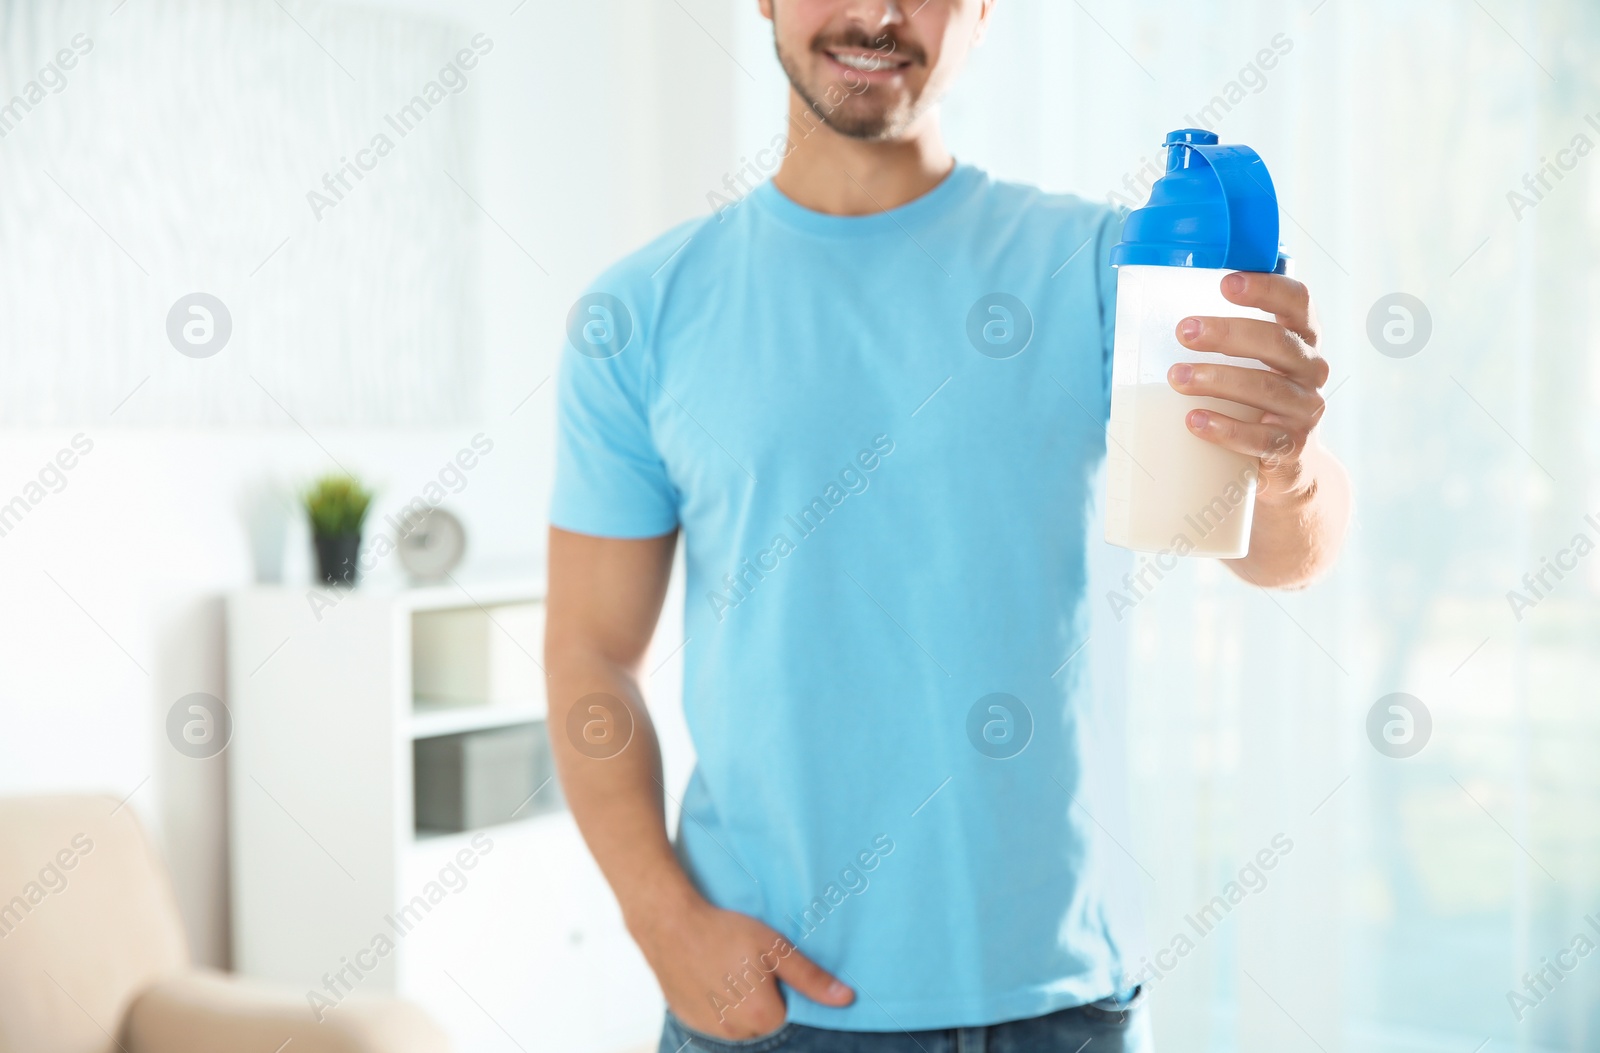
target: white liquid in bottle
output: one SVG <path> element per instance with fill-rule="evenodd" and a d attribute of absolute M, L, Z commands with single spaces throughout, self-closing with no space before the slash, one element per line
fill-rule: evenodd
<path fill-rule="evenodd" d="M 1250 422 L 1258 421 L 1262 412 L 1227 400 L 1183 395 L 1170 386 L 1166 371 L 1177 362 L 1211 362 L 1266 369 L 1260 361 L 1192 351 L 1177 342 L 1176 325 L 1190 315 L 1269 319 L 1267 314 L 1229 302 L 1220 293 L 1220 281 L 1228 270 L 1169 266 L 1124 265 L 1118 269 L 1118 292 L 1107 460 L 1107 542 L 1133 550 L 1238 559 L 1248 553 L 1256 486 L 1257 460 L 1203 440 L 1188 429 L 1185 416 L 1194 409 L 1206 409 Z"/>

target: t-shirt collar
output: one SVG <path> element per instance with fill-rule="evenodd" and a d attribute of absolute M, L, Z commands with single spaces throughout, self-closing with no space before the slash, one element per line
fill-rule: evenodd
<path fill-rule="evenodd" d="M 877 233 L 887 230 L 901 230 L 924 223 L 943 214 L 975 189 L 986 177 L 982 170 L 974 166 L 957 162 L 941 182 L 922 195 L 898 207 L 881 212 L 856 216 L 845 216 L 816 211 L 797 203 L 777 189 L 770 178 L 751 191 L 750 200 L 764 212 L 799 230 L 820 235 L 850 237 Z"/>

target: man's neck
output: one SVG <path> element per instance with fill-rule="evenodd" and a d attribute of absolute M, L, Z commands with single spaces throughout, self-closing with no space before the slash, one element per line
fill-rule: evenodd
<path fill-rule="evenodd" d="M 791 88 L 789 131 L 791 149 L 773 180 L 776 188 L 797 204 L 822 213 L 851 216 L 874 214 L 904 205 L 933 189 L 951 172 L 955 161 L 944 145 L 936 109 L 925 112 L 905 135 L 893 141 L 864 141 L 839 134 L 819 119 Z"/>

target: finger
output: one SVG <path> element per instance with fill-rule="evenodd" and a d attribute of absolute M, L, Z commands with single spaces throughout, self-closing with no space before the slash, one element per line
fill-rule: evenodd
<path fill-rule="evenodd" d="M 787 1020 L 787 1011 L 781 994 L 774 983 L 770 985 L 763 983 L 760 989 L 723 1012 L 719 1019 L 721 1033 L 726 1037 L 741 1040 L 771 1035 L 779 1030 Z M 718 1034 L 714 1028 L 707 1033 Z"/>
<path fill-rule="evenodd" d="M 1169 382 L 1174 389 L 1186 395 L 1221 398 L 1286 418 L 1305 420 L 1309 426 L 1315 425 L 1322 415 L 1324 404 L 1322 397 L 1281 374 L 1266 370 L 1216 363 L 1178 363 L 1168 373 Z"/>
<path fill-rule="evenodd" d="M 1253 307 L 1273 315 L 1280 324 L 1292 330 L 1313 347 L 1318 343 L 1318 328 L 1308 288 L 1303 283 L 1283 275 L 1255 272 L 1234 272 L 1225 276 L 1220 285 L 1225 299 L 1242 306 Z"/>
<path fill-rule="evenodd" d="M 673 1007 L 674 1014 L 683 1025 L 708 1034 L 733 1040 L 740 1040 L 772 1034 L 781 1028 L 786 1019 L 786 1010 L 781 995 L 774 986 L 763 984 L 762 988 L 721 1007 L 715 1016 L 708 1017 Z"/>
<path fill-rule="evenodd" d="M 1186 416 L 1186 424 L 1194 434 L 1221 447 L 1262 460 L 1265 469 L 1291 460 L 1299 447 L 1292 432 L 1277 422 L 1252 423 L 1241 421 L 1228 415 L 1208 410 L 1192 410 Z"/>
<path fill-rule="evenodd" d="M 779 956 L 777 974 L 782 981 L 801 994 L 813 1001 L 826 1006 L 840 1007 L 850 1005 L 855 997 L 853 990 L 827 972 L 796 949 L 792 943 L 786 940 L 775 953 Z"/>
<path fill-rule="evenodd" d="M 1178 341 L 1190 349 L 1258 360 L 1272 368 L 1318 389 L 1328 380 L 1329 366 L 1299 334 L 1281 324 L 1260 319 L 1195 316 L 1181 319 L 1176 330 Z"/>

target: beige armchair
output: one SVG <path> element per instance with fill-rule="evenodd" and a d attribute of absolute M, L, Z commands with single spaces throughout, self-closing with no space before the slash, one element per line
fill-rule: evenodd
<path fill-rule="evenodd" d="M 173 890 L 131 809 L 108 796 L 0 799 L 0 1053 L 447 1053 L 450 1046 L 436 1025 L 418 1008 L 401 1000 L 352 996 L 321 1023 L 315 1021 L 302 994 L 191 967 Z"/>

